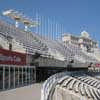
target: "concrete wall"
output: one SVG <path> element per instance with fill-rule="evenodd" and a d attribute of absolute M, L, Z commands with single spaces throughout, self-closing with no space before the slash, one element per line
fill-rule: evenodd
<path fill-rule="evenodd" d="M 43 66 L 41 67 L 45 66 L 50 67 L 56 67 L 54 66 L 59 67 L 66 67 L 68 65 L 63 61 L 61 61 L 56 59 L 50 58 L 45 58 L 41 57 L 39 58 L 35 61 L 39 62 L 39 66 Z"/>

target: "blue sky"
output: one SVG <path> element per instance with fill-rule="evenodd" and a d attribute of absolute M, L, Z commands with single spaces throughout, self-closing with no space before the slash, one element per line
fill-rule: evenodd
<path fill-rule="evenodd" d="M 100 0 L 0 0 L 0 13 L 4 10 L 9 9 L 13 9 L 21 11 L 25 13 L 25 15 L 32 17 L 33 16 L 33 12 L 37 10 L 39 12 L 43 15 L 49 17 L 54 17 L 58 23 L 62 23 L 64 25 L 65 31 L 71 33 L 75 34 L 79 34 L 81 31 L 85 30 L 90 33 L 90 34 L 93 38 L 98 40 L 100 41 L 100 9 Z"/>

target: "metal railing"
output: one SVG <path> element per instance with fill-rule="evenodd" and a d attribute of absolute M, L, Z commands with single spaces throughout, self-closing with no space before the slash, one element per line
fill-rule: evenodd
<path fill-rule="evenodd" d="M 50 93 L 53 87 L 54 87 L 55 87 L 58 80 L 62 77 L 66 75 L 68 75 L 68 73 L 66 72 L 60 72 L 62 73 L 58 73 L 54 75 L 53 75 L 46 80 L 43 85 L 41 89 L 41 100 L 48 100 L 49 98 Z M 55 85 L 55 86 L 54 86 L 54 85 Z"/>
<path fill-rule="evenodd" d="M 36 67 L 34 66 L 28 66 L 22 65 L 24 66 L 18 65 L 8 65 L 0 64 L 0 91 L 2 91 L 6 90 L 4 91 L 12 89 L 19 87 L 22 87 L 26 85 L 26 86 L 32 84 L 36 82 Z M 34 70 L 34 74 L 33 72 Z"/>

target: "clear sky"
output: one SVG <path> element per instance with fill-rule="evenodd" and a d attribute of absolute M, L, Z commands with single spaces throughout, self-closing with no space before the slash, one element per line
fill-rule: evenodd
<path fill-rule="evenodd" d="M 78 34 L 82 31 L 85 30 L 90 33 L 91 36 L 100 41 L 100 0 L 0 0 L 0 12 L 1 12 L 6 9 L 10 9 L 21 10 L 23 12 L 28 16 L 32 16 L 34 10 L 37 10 L 45 16 L 50 17 L 48 16 L 52 16 L 56 18 L 56 19 L 59 23 L 63 23 L 64 27 L 66 28 L 66 32 L 70 32 L 74 34 Z"/>

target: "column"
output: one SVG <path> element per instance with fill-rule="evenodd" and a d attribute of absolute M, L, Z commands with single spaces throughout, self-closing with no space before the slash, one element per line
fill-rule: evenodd
<path fill-rule="evenodd" d="M 36 83 L 36 67 L 34 66 L 33 70 L 34 68 L 34 80 Z"/>
<path fill-rule="evenodd" d="M 18 67 L 18 87 L 19 85 L 19 65 Z"/>
<path fill-rule="evenodd" d="M 31 72 L 29 67 L 29 85 L 31 80 L 30 78 Z"/>
<path fill-rule="evenodd" d="M 3 66 L 3 90 L 5 90 L 5 66 Z"/>
<path fill-rule="evenodd" d="M 26 66 L 25 71 L 26 75 L 25 73 L 26 79 L 26 85 L 27 83 L 27 68 Z"/>

